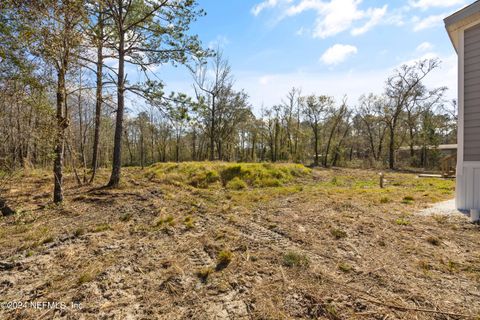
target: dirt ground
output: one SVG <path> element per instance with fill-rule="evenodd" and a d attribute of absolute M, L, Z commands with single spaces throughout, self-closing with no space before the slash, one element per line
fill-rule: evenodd
<path fill-rule="evenodd" d="M 33 172 L 17 177 L 2 194 L 17 211 L 17 215 L 0 218 L 0 319 L 480 319 L 480 228 L 461 215 L 414 214 L 436 202 L 451 199 L 454 194 L 454 181 L 438 179 L 420 179 L 412 174 L 386 173 L 386 188 L 378 187 L 378 172 L 348 169 L 316 169 L 309 175 L 280 186 L 234 190 L 221 187 L 203 188 L 162 180 L 139 169 L 125 169 L 123 187 L 113 190 L 99 188 L 108 179 L 108 172 L 102 172 L 95 185 L 77 187 L 72 176 L 67 177 L 66 202 L 61 206 L 54 206 L 50 200 L 51 173 Z"/>

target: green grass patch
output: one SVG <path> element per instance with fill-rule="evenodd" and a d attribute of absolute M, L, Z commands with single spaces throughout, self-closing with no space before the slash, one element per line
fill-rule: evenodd
<path fill-rule="evenodd" d="M 259 163 L 237 163 L 215 162 L 186 162 L 184 163 L 159 163 L 151 166 L 146 174 L 149 177 L 154 177 L 165 183 L 188 185 L 198 188 L 205 188 L 224 187 L 234 190 L 240 190 L 250 187 L 256 188 L 275 187 L 280 187 L 295 180 L 295 179 L 309 176 L 312 170 L 300 164 L 281 164 Z"/>
<path fill-rule="evenodd" d="M 247 188 L 248 186 L 246 182 L 242 180 L 238 177 L 234 177 L 233 179 L 229 181 L 226 185 L 227 189 L 236 190 L 242 190 Z"/>

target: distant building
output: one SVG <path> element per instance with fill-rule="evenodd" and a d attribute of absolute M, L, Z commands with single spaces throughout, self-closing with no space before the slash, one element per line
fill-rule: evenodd
<path fill-rule="evenodd" d="M 448 17 L 444 20 L 448 33 L 458 55 L 458 104 L 459 108 L 458 135 L 457 183 L 457 194 L 456 201 L 458 209 L 480 209 L 480 0 L 470 5 Z"/>
<path fill-rule="evenodd" d="M 457 144 L 442 144 L 437 146 L 413 146 L 413 155 L 418 161 L 418 166 L 421 166 L 426 169 L 436 169 L 440 168 L 442 164 L 442 160 L 450 156 L 456 156 L 457 152 Z M 403 146 L 398 149 L 396 153 L 396 157 L 397 161 L 402 162 L 411 161 L 412 159 L 411 149 L 410 146 Z"/>

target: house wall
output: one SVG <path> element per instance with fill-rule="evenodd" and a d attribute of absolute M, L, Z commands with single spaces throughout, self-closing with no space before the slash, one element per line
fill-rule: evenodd
<path fill-rule="evenodd" d="M 465 30 L 464 38 L 464 69 L 465 71 L 464 78 L 464 161 L 480 161 L 480 24 Z"/>
<path fill-rule="evenodd" d="M 458 141 L 458 149 L 456 199 L 457 208 L 465 210 L 476 209 L 480 209 L 480 18 L 459 30 L 455 36 L 458 37 L 458 48 L 459 84 L 458 88 L 459 94 L 459 112 Z"/>

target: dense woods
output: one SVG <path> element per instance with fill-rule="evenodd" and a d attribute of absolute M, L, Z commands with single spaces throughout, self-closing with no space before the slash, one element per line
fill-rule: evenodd
<path fill-rule="evenodd" d="M 97 167 L 113 168 L 109 186 L 116 186 L 120 182 L 121 166 L 147 166 L 157 162 L 211 160 L 253 162 L 294 162 L 323 166 L 408 167 L 431 168 L 437 166 L 440 155 L 433 147 L 456 142 L 456 104 L 444 98 L 446 88 L 427 88 L 424 83 L 430 72 L 439 67 L 440 60 L 425 60 L 398 67 L 386 81 L 384 94 L 365 94 L 357 102 L 345 97 L 338 101 L 319 88 L 315 95 L 295 87 L 279 96 L 279 105 L 261 107 L 252 105 L 246 92 L 235 86 L 235 76 L 227 58 L 220 49 L 214 50 L 203 48 L 198 35 L 190 34 L 190 25 L 205 14 L 194 0 L 173 1 L 133 0 L 14 0 L 2 2 L 0 22 L 0 164 L 3 171 L 19 168 L 53 168 L 55 185 L 54 201 L 62 201 L 62 178 L 64 169 L 74 173 L 79 184 L 92 183 Z M 164 92 L 164 84 L 153 68 L 164 64 L 184 65 L 190 73 L 194 93 Z M 136 66 L 147 80 L 139 82 L 124 70 L 129 65 Z M 406 147 L 409 157 L 398 160 L 397 153 Z"/>

